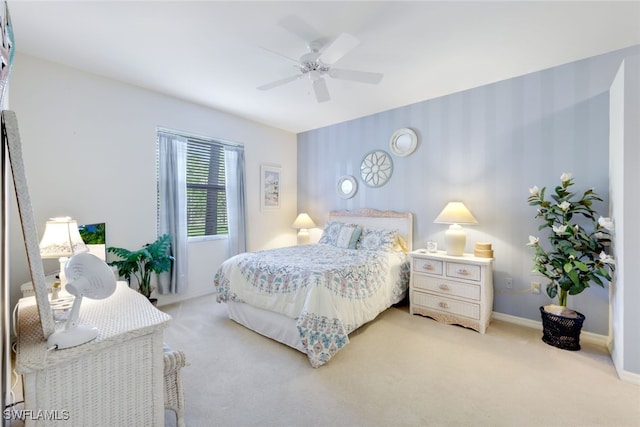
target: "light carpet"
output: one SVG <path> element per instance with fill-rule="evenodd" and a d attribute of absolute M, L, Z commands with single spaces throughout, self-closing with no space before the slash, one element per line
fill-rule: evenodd
<path fill-rule="evenodd" d="M 350 343 L 327 364 L 317 369 L 312 368 L 304 354 L 261 336 L 228 319 L 225 305 L 216 303 L 213 295 L 159 308 L 173 316 L 172 324 L 165 331 L 165 342 L 186 352 L 190 366 L 183 368 L 183 383 L 185 391 L 185 422 L 188 427 L 223 426 L 559 426 L 640 426 L 640 386 L 619 380 L 606 348 L 582 342 L 582 351 L 574 352 L 558 349 L 541 342 L 542 331 L 496 320 L 492 321 L 485 335 L 461 327 L 446 325 L 425 317 L 409 315 L 407 304 L 392 308 L 350 335 Z M 166 427 L 176 425 L 172 412 L 167 411 Z"/>

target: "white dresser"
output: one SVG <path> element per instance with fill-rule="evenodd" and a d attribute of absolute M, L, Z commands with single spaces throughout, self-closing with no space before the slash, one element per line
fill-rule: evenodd
<path fill-rule="evenodd" d="M 125 282 L 118 282 L 116 292 L 105 300 L 84 299 L 80 311 L 79 322 L 97 326 L 101 334 L 94 340 L 78 346 L 62 350 L 47 350 L 47 344 L 44 338 L 34 297 L 23 298 L 19 302 L 17 321 L 17 341 L 16 370 L 23 378 L 26 426 L 103 426 L 107 427 L 131 425 L 155 427 L 164 425 L 163 330 L 169 324 L 170 316 L 156 309 L 144 296 L 130 289 Z"/>
<path fill-rule="evenodd" d="M 493 297 L 492 258 L 481 258 L 468 254 L 459 257 L 446 255 L 443 251 L 431 253 L 424 250 L 410 252 L 411 260 L 410 303 L 410 313 L 423 315 L 431 317 L 438 321 L 450 324 L 455 324 L 474 329 L 484 334 L 490 322 L 493 305 Z"/>

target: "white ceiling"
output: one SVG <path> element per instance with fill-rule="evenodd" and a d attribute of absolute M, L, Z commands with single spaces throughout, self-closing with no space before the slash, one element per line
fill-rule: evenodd
<path fill-rule="evenodd" d="M 49 1 L 41 2 L 8 0 L 17 51 L 64 64 L 297 133 L 364 116 L 532 72 L 640 43 L 640 2 L 583 1 L 553 2 L 415 1 L 411 2 L 381 1 L 298 2 L 144 1 Z M 304 22 L 319 34 L 333 39 L 345 31 L 358 38 L 362 43 L 336 63 L 336 67 L 384 73 L 381 84 L 371 85 L 327 78 L 331 101 L 320 104 L 316 102 L 309 79 L 301 79 L 268 91 L 258 91 L 256 87 L 297 73 L 291 62 L 265 49 L 296 59 L 306 52 L 306 42 L 278 23 L 288 15 Z"/>

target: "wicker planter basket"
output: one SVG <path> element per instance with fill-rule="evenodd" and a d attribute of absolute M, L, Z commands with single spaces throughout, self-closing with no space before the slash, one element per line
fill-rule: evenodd
<path fill-rule="evenodd" d="M 579 341 L 581 331 L 585 316 L 578 312 L 573 312 L 576 316 L 566 316 L 550 312 L 545 310 L 545 306 L 541 306 L 540 309 L 542 319 L 543 331 L 543 335 L 542 340 L 548 344 L 566 350 L 576 351 L 581 349 Z"/>

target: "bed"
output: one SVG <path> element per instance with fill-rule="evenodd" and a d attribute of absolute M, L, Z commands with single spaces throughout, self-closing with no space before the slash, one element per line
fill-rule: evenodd
<path fill-rule="evenodd" d="M 388 308 L 404 299 L 408 288 L 410 264 L 406 253 L 412 249 L 412 213 L 364 209 L 356 211 L 331 211 L 319 243 L 239 254 L 225 261 L 214 276 L 214 283 L 218 302 L 227 304 L 229 318 L 252 330 L 296 349 L 306 354 L 311 365 L 316 368 L 326 363 L 349 342 L 349 334 Z"/>

